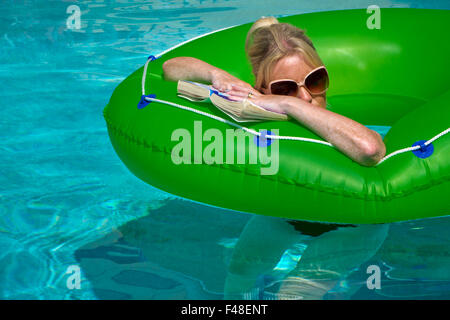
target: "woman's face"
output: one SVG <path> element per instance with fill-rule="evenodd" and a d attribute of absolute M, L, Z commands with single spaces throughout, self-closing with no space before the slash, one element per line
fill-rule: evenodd
<path fill-rule="evenodd" d="M 310 66 L 301 55 L 294 55 L 292 56 L 288 56 L 281 59 L 276 63 L 272 71 L 269 79 L 265 83 L 269 84 L 272 81 L 280 79 L 291 79 L 298 83 L 302 83 L 307 75 L 315 68 Z M 301 86 L 297 93 L 297 97 L 314 105 L 321 107 L 326 108 L 326 93 L 318 95 L 312 95 L 308 92 L 304 86 Z M 269 90 L 265 88 L 262 88 L 263 93 L 269 94 Z"/>

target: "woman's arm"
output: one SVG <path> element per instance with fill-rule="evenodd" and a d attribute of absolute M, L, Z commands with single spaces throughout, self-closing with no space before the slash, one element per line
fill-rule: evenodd
<path fill-rule="evenodd" d="M 378 133 L 353 120 L 310 103 L 295 97 L 271 95 L 263 95 L 253 89 L 250 101 L 270 111 L 287 114 L 329 142 L 343 153 L 360 164 L 366 166 L 373 166 L 379 162 L 385 155 L 386 149 L 381 137 Z M 235 86 L 229 93 L 231 99 L 236 100 L 241 100 L 247 97 L 249 91 L 245 88 Z"/>
<path fill-rule="evenodd" d="M 213 73 L 218 71 L 219 69 L 201 60 L 195 58 L 189 57 L 177 57 L 168 60 L 163 63 L 163 68 L 165 79 L 170 81 L 185 80 L 199 81 L 212 82 Z"/>
<path fill-rule="evenodd" d="M 380 135 L 376 132 L 355 121 L 343 116 L 320 107 L 315 106 L 303 100 L 293 97 L 286 97 L 285 103 L 283 108 L 284 112 L 288 114 L 326 140 L 355 161 L 364 166 L 373 166 L 379 162 L 384 156 L 387 151 Z"/>
<path fill-rule="evenodd" d="M 165 61 L 163 65 L 164 76 L 166 80 L 173 81 L 183 80 L 200 81 L 211 83 L 215 89 L 225 92 L 231 90 L 233 85 L 237 85 L 242 86 L 248 89 L 253 89 L 251 85 L 233 76 L 227 72 L 211 65 L 201 60 L 191 57 L 177 57 Z"/>

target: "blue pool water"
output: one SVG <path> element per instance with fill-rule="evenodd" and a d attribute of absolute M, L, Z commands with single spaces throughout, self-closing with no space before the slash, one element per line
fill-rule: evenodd
<path fill-rule="evenodd" d="M 253 21 L 263 15 L 281 16 L 316 11 L 367 7 L 371 1 L 317 1 L 201 0 L 33 1 L 5 0 L 0 7 L 0 136 L 0 299 L 220 299 L 224 298 L 257 299 L 305 298 L 328 299 L 450 299 L 450 221 L 447 217 L 383 225 L 338 227 L 310 224 L 292 224 L 282 219 L 256 216 L 218 209 L 183 200 L 147 185 L 132 175 L 117 157 L 109 141 L 102 112 L 114 88 L 129 74 L 144 63 L 148 54 L 156 54 L 192 37 L 224 27 Z M 377 1 L 380 7 L 450 8 L 449 1 Z M 81 29 L 67 30 L 68 7 L 74 4 L 81 8 Z M 372 290 L 365 284 L 372 266 L 378 267 L 381 273 L 381 288 Z M 69 267 L 80 267 L 82 280 L 78 289 L 71 286 Z"/>

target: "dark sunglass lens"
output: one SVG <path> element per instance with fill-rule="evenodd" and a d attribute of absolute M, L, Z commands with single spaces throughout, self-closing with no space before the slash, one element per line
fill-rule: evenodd
<path fill-rule="evenodd" d="M 298 87 L 295 81 L 280 81 L 278 82 L 272 83 L 271 88 L 271 93 L 275 95 L 288 95 L 288 96 L 292 95 L 296 95 L 297 89 Z"/>
<path fill-rule="evenodd" d="M 328 75 L 325 69 L 320 69 L 310 74 L 305 80 L 305 85 L 311 93 L 321 93 L 325 91 L 328 87 Z"/>

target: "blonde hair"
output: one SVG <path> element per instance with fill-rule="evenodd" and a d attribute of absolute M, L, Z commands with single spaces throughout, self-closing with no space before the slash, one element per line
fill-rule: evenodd
<path fill-rule="evenodd" d="M 324 65 L 322 61 L 318 55 L 311 40 L 306 36 L 305 31 L 287 23 L 279 23 L 277 19 L 273 17 L 262 17 L 253 24 L 248 32 L 245 45 L 245 50 L 251 64 L 253 73 L 256 81 L 255 88 L 259 90 L 267 85 L 266 81 L 270 78 L 270 73 L 275 64 L 282 58 L 296 54 L 300 54 L 313 68 Z"/>

